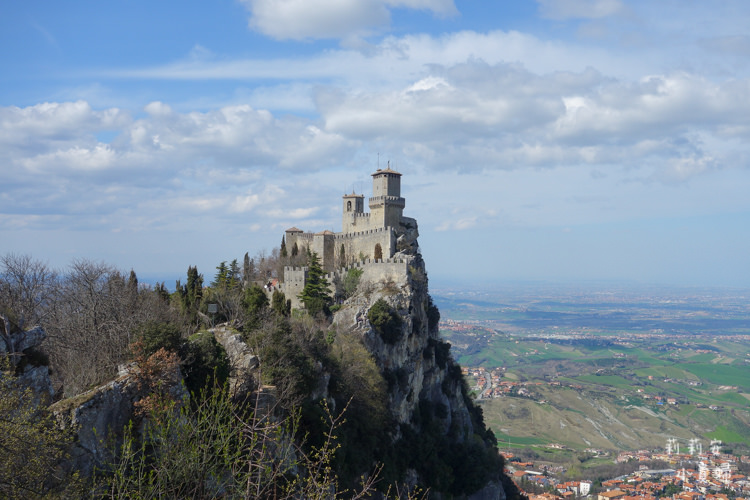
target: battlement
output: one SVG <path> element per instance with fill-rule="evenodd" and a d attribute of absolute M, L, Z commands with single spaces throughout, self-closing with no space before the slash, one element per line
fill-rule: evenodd
<path fill-rule="evenodd" d="M 381 227 L 379 228 L 369 229 L 361 231 L 346 233 L 336 233 L 334 238 L 338 240 L 350 239 L 360 237 L 386 232 L 392 229 L 389 227 Z"/>
<path fill-rule="evenodd" d="M 403 208 L 405 207 L 405 199 L 399 196 L 392 196 L 385 195 L 381 196 L 374 196 L 369 198 L 369 206 L 387 204 L 398 207 Z"/>
<path fill-rule="evenodd" d="M 364 195 L 352 193 L 344 195 L 342 199 L 342 232 L 334 233 L 330 231 L 312 232 L 305 232 L 295 227 L 286 230 L 286 245 L 293 248 L 296 244 L 300 252 L 306 250 L 318 255 L 322 267 L 329 281 L 352 268 L 361 268 L 369 280 L 376 281 L 401 274 L 406 271 L 406 260 L 391 258 L 396 252 L 397 236 L 402 225 L 405 199 L 400 196 L 401 174 L 389 169 L 379 170 L 373 174 L 373 196 L 369 198 L 370 212 L 364 212 Z M 283 290 L 294 302 L 304 286 L 308 276 L 308 269 L 304 267 L 294 267 L 286 266 L 284 270 L 284 279 Z M 374 256 L 384 257 L 375 261 Z"/>

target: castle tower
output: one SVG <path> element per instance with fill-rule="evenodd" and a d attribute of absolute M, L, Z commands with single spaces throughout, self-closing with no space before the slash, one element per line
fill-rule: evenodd
<path fill-rule="evenodd" d="M 397 227 L 400 223 L 405 205 L 405 201 L 400 194 L 400 188 L 401 174 L 393 170 L 389 167 L 384 170 L 379 169 L 372 174 L 373 180 L 373 196 L 369 199 L 369 203 L 371 222 L 374 226 L 383 227 Z"/>
<path fill-rule="evenodd" d="M 342 232 L 346 233 L 356 231 L 356 217 L 364 217 L 364 195 L 358 195 L 353 192 L 351 193 L 353 194 L 343 195 L 342 226 Z"/>

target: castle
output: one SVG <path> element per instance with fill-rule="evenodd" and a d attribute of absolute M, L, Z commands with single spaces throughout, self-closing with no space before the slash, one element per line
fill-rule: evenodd
<path fill-rule="evenodd" d="M 372 173 L 373 183 L 372 197 L 368 199 L 370 212 L 364 212 L 364 194 L 344 194 L 342 201 L 342 232 L 336 233 L 328 230 L 315 233 L 303 231 L 295 227 L 285 230 L 286 249 L 296 248 L 300 254 L 308 250 L 318 255 L 322 267 L 328 274 L 331 281 L 335 273 L 352 266 L 396 264 L 400 267 L 403 262 L 394 262 L 394 256 L 399 252 L 410 254 L 417 252 L 417 223 L 415 219 L 402 216 L 406 201 L 401 196 L 401 174 L 389 167 Z M 304 286 L 307 268 L 285 267 L 282 291 L 295 303 L 295 299 Z"/>

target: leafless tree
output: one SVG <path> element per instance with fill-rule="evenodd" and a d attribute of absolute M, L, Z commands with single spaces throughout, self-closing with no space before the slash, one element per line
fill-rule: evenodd
<path fill-rule="evenodd" d="M 132 275 L 129 279 L 111 265 L 86 260 L 74 260 L 69 271 L 61 280 L 51 319 L 47 328 L 49 336 L 48 348 L 56 374 L 64 386 L 66 395 L 73 395 L 95 384 L 103 382 L 116 374 L 117 366 L 127 360 L 130 354 L 128 349 L 139 326 L 149 321 L 164 321 L 170 316 L 169 305 L 157 294 L 143 287 L 139 289 Z"/>
<path fill-rule="evenodd" d="M 27 255 L 19 255 L 10 253 L 0 257 L 0 309 L 14 322 L 19 330 L 29 326 L 40 324 L 47 318 L 50 312 L 50 307 L 56 292 L 58 283 L 57 273 L 42 262 L 36 261 Z"/>

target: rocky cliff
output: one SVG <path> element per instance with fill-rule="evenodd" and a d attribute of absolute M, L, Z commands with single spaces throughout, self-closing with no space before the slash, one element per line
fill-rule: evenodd
<path fill-rule="evenodd" d="M 335 314 L 333 322 L 338 328 L 358 332 L 388 384 L 388 405 L 394 419 L 392 435 L 394 448 L 409 458 L 405 460 L 411 479 L 432 489 L 432 498 L 440 498 L 440 492 L 477 499 L 500 499 L 518 497 L 518 492 L 502 471 L 502 459 L 498 457 L 493 437 L 484 425 L 480 409 L 476 408 L 468 396 L 460 368 L 450 356 L 450 345 L 440 339 L 438 327 L 439 313 L 428 292 L 428 283 L 425 265 L 416 245 L 417 230 L 415 221 L 401 240 L 402 251 L 393 257 L 406 261 L 402 273 L 392 267 L 371 266 L 364 269 L 356 292 L 345 301 Z M 384 310 L 392 315 L 392 322 L 374 318 L 374 311 L 381 315 Z M 508 495 L 502 485 L 504 479 Z"/>

